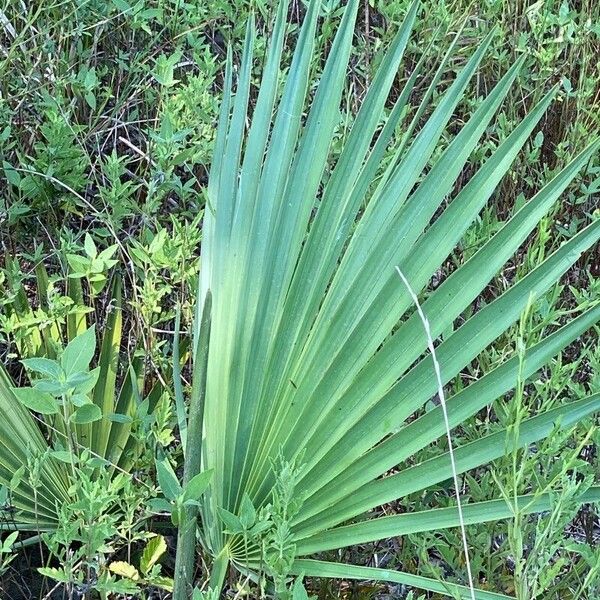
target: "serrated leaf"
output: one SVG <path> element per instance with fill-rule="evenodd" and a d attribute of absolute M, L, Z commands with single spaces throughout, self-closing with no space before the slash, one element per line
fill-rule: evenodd
<path fill-rule="evenodd" d="M 102 260 L 102 261 L 106 263 L 111 260 L 118 248 L 118 244 L 113 244 L 105 249 L 99 253 L 98 258 Z M 111 265 L 106 265 L 109 266 Z"/>
<path fill-rule="evenodd" d="M 145 547 L 140 560 L 140 571 L 146 576 L 153 566 L 167 550 L 167 545 L 162 535 L 157 535 L 148 541 Z"/>
<path fill-rule="evenodd" d="M 75 457 L 73 455 L 70 451 L 60 450 L 55 450 L 50 453 L 50 456 L 63 463 L 70 464 Z"/>
<path fill-rule="evenodd" d="M 173 579 L 168 577 L 162 576 L 152 577 L 152 585 L 160 588 L 168 592 L 172 592 L 174 583 Z"/>
<path fill-rule="evenodd" d="M 72 404 L 77 407 L 80 407 L 91 403 L 90 399 L 87 395 L 83 394 L 79 394 L 75 393 L 77 394 L 73 394 L 70 398 Z"/>
<path fill-rule="evenodd" d="M 273 523 L 268 520 L 264 520 L 257 523 L 250 529 L 248 533 L 250 537 L 257 536 L 266 531 L 271 527 Z"/>
<path fill-rule="evenodd" d="M 90 234 L 86 232 L 84 240 L 84 249 L 86 253 L 89 258 L 94 259 L 97 257 L 97 249 L 93 239 Z"/>
<path fill-rule="evenodd" d="M 98 380 L 100 373 L 100 367 L 96 367 L 87 373 L 88 377 L 80 383 L 77 384 L 74 391 L 79 394 L 87 394 L 93 390 Z"/>
<path fill-rule="evenodd" d="M 68 392 L 70 388 L 67 383 L 50 379 L 42 379 L 34 382 L 33 388 L 40 393 L 50 394 L 54 396 L 59 396 Z"/>
<path fill-rule="evenodd" d="M 69 276 L 71 277 L 76 276 L 80 277 L 84 275 L 87 271 L 89 267 L 90 263 L 89 259 L 84 257 L 73 254 L 67 254 L 66 257 L 69 265 L 73 272 Z"/>
<path fill-rule="evenodd" d="M 106 417 L 109 421 L 117 423 L 128 424 L 133 422 L 133 418 L 129 415 L 117 413 L 109 413 Z"/>
<path fill-rule="evenodd" d="M 16 171 L 12 165 L 6 161 L 3 161 L 3 167 L 6 178 L 10 184 L 15 185 L 13 186 L 19 187 L 21 183 L 21 178 L 20 174 Z"/>
<path fill-rule="evenodd" d="M 48 577 L 56 581 L 63 583 L 70 583 L 70 578 L 63 569 L 54 568 L 50 567 L 43 567 L 37 569 L 40 574 L 46 577 Z"/>
<path fill-rule="evenodd" d="M 94 586 L 97 591 L 106 593 L 113 595 L 118 595 L 127 597 L 128 596 L 136 597 L 139 590 L 137 583 L 128 579 L 117 579 L 111 574 L 107 574 L 106 578 L 101 578 Z"/>
<path fill-rule="evenodd" d="M 9 534 L 6 539 L 1 542 L 0 547 L 2 553 L 7 553 L 11 551 L 12 547 L 16 540 L 20 532 L 16 531 Z"/>
<path fill-rule="evenodd" d="M 154 498 L 148 501 L 148 508 L 151 512 L 160 513 L 164 512 L 168 513 L 172 513 L 173 505 L 167 499 L 163 498 Z"/>
<path fill-rule="evenodd" d="M 239 518 L 234 514 L 227 510 L 223 508 L 219 507 L 218 512 L 221 519 L 226 528 L 226 532 L 230 534 L 234 534 L 241 533 L 244 529 L 244 528 Z"/>
<path fill-rule="evenodd" d="M 244 528 L 247 529 L 251 528 L 254 524 L 256 520 L 256 511 L 252 502 L 252 501 L 247 493 L 244 493 L 241 503 L 239 519 Z"/>
<path fill-rule="evenodd" d="M 104 262 L 97 258 L 91 260 L 90 268 L 90 272 L 93 274 L 87 278 L 91 281 L 98 281 L 105 277 L 104 273 L 105 267 Z"/>
<path fill-rule="evenodd" d="M 126 562 L 122 561 L 116 561 L 109 564 L 109 570 L 117 575 L 124 577 L 133 581 L 140 581 L 140 576 L 138 570 L 132 565 Z"/>
<path fill-rule="evenodd" d="M 20 484 L 25 473 L 25 465 L 21 465 L 13 474 L 9 483 L 9 488 L 14 491 L 18 488 Z"/>
<path fill-rule="evenodd" d="M 70 388 L 74 389 L 80 387 L 84 389 L 93 381 L 94 375 L 89 372 L 75 372 L 70 375 L 67 379 L 65 383 Z M 93 388 L 93 382 L 92 385 Z"/>

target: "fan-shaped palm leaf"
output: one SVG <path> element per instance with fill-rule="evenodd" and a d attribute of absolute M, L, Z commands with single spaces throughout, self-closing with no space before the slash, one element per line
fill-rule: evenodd
<path fill-rule="evenodd" d="M 330 169 L 330 147 L 337 125 L 358 2 L 350 0 L 306 114 L 319 1 L 309 5 L 283 89 L 279 95 L 279 65 L 287 4 L 281 1 L 259 93 L 247 132 L 254 24 L 250 22 L 234 95 L 229 57 L 204 221 L 196 341 L 205 297 L 213 294 L 202 446 L 202 468 L 214 469 L 214 480 L 201 510 L 203 540 L 220 564 L 229 560 L 242 569 L 259 567 L 263 558 L 260 544 L 247 546 L 240 534 L 229 534 L 219 516 L 222 508 L 237 515 L 246 494 L 257 508 L 270 502 L 275 476 L 271 464 L 277 454 L 303 463 L 296 493 L 304 501 L 290 524 L 298 557 L 382 538 L 460 525 L 455 507 L 350 522 L 373 508 L 451 477 L 447 453 L 383 478 L 383 474 L 446 433 L 440 407 L 411 420 L 436 392 L 437 384 L 420 317 L 410 313 L 412 299 L 394 271 L 398 265 L 414 289 L 422 292 L 490 198 L 553 99 L 555 90 L 549 91 L 447 204 L 455 183 L 504 100 L 523 63 L 517 60 L 446 147 L 432 160 L 441 137 L 489 45 L 492 33 L 479 45 L 418 130 L 452 49 L 444 60 L 411 123 L 400 121 L 417 75 L 411 76 L 386 120 L 386 102 L 418 11 L 414 2 L 380 66 L 334 166 Z M 474 255 L 428 295 L 423 307 L 436 338 L 462 315 L 524 241 L 599 147 L 595 141 L 551 180 Z M 526 276 L 473 315 L 436 348 L 444 384 L 448 382 L 519 319 L 531 297 L 543 295 L 600 236 L 600 221 L 595 221 L 572 238 Z M 519 365 L 514 357 L 447 400 L 450 423 L 454 427 L 515 386 Z M 466 589 L 403 573 L 298 559 L 293 568 L 296 573 L 399 581 L 444 594 L 468 594 Z M 528 445 L 549 434 L 557 422 L 566 428 L 600 408 L 599 395 L 562 405 L 523 423 L 517 444 Z M 528 377 L 600 319 L 600 308 L 596 305 L 528 350 L 524 370 Z M 506 431 L 485 436 L 456 450 L 457 469 L 462 473 L 506 453 Z M 465 506 L 467 524 L 511 517 L 511 508 L 503 499 Z M 520 499 L 530 512 L 548 509 L 550 498 Z M 400 122 L 405 135 L 396 140 L 391 162 L 381 164 Z M 591 488 L 580 501 L 598 501 L 600 488 Z M 189 428 L 188 447 L 202 443 Z M 478 592 L 478 598 L 499 598 L 497 594 Z"/>

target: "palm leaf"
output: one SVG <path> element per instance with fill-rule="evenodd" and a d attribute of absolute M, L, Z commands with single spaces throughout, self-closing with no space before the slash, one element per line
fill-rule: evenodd
<path fill-rule="evenodd" d="M 100 372 L 97 383 L 93 392 L 93 401 L 101 408 L 103 416 L 115 412 L 117 376 L 119 365 L 122 328 L 121 283 L 119 278 L 115 278 L 111 292 L 110 312 L 107 317 L 103 332 L 102 341 L 98 365 Z M 106 455 L 112 426 L 112 422 L 106 419 L 102 419 L 92 424 L 90 428 L 90 438 L 88 442 L 90 449 L 101 457 Z"/>
<path fill-rule="evenodd" d="M 340 564 L 324 561 L 305 559 L 300 559 L 295 561 L 292 572 L 297 575 L 332 578 L 374 580 L 402 584 L 448 596 L 463 598 L 467 600 L 471 600 L 474 596 L 476 600 L 506 600 L 512 597 L 501 594 L 475 589 L 473 597 L 471 589 L 467 587 L 395 570 L 379 568 Z"/>
<path fill-rule="evenodd" d="M 201 309 L 209 292 L 213 297 L 202 432 L 187 428 L 187 446 L 202 444 L 202 469 L 214 469 L 215 477 L 201 508 L 203 540 L 217 561 L 211 583 L 221 582 L 228 559 L 241 568 L 259 568 L 264 558 L 259 540 L 245 547 L 240 533 L 228 533 L 218 514 L 223 509 L 238 515 L 243 498 L 250 498 L 256 508 L 270 503 L 276 475 L 272 466 L 275 457 L 303 463 L 296 493 L 303 502 L 290 524 L 298 556 L 395 535 L 459 526 L 456 508 L 444 508 L 342 525 L 379 505 L 450 478 L 447 453 L 415 466 L 404 466 L 412 456 L 446 433 L 439 408 L 413 419 L 438 387 L 422 326 L 394 269 L 399 265 L 414 290 L 422 293 L 487 203 L 554 98 L 551 89 L 448 203 L 456 182 L 524 64 L 517 60 L 442 152 L 435 151 L 494 34 L 484 40 L 431 108 L 441 77 L 459 39 L 458 34 L 403 135 L 396 136 L 418 74 L 411 75 L 389 115 L 385 104 L 419 9 L 413 2 L 373 81 L 339 155 L 331 165 L 330 146 L 337 127 L 358 2 L 349 2 L 307 110 L 319 1 L 310 2 L 281 95 L 276 103 L 286 3 L 280 4 L 257 103 L 250 118 L 248 91 L 254 23 L 250 20 L 235 93 L 230 55 L 207 194 L 194 346 L 199 342 Z M 600 146 L 595 140 L 514 215 L 481 249 L 428 295 L 423 307 L 436 337 L 461 316 L 518 249 Z M 540 298 L 600 237 L 600 220 L 580 231 L 536 268 L 464 322 L 437 350 L 443 382 L 447 383 L 518 320 L 533 296 Z M 519 364 L 515 356 L 448 400 L 450 426 L 456 426 L 516 386 Z M 466 594 L 466 588 L 399 572 L 297 559 L 292 571 L 313 575 L 397 581 L 441 593 Z M 524 421 L 515 445 L 521 447 L 544 438 L 555 426 L 570 427 L 600 408 L 598 395 L 564 404 Z M 600 319 L 600 307 L 596 305 L 528 350 L 524 375 L 529 376 Z M 497 431 L 456 449 L 457 467 L 461 473 L 503 455 L 508 450 L 505 431 Z M 511 517 L 511 508 L 503 499 L 465 506 L 467 524 Z M 520 498 L 521 509 L 532 512 L 547 510 L 551 496 L 535 494 Z M 599 488 L 592 488 L 580 496 L 580 502 L 598 501 Z M 506 597 L 488 592 L 477 592 L 477 599 Z M 403 468 L 396 475 L 381 477 L 398 464 Z"/>
<path fill-rule="evenodd" d="M 0 438 L 0 484 L 11 488 L 10 503 L 17 511 L 14 517 L 0 519 L 0 529 L 21 529 L 33 531 L 43 531 L 54 528 L 58 524 L 57 507 L 69 500 L 68 481 L 64 464 L 47 456 L 48 445 L 41 432 L 40 428 L 27 409 L 21 404 L 12 391 L 11 382 L 3 367 L 0 367 L 0 412 L 2 416 Z M 39 459 L 46 457 L 37 482 L 29 480 L 27 468 L 31 459 Z M 23 474 L 18 482 L 13 479 L 20 469 Z"/>

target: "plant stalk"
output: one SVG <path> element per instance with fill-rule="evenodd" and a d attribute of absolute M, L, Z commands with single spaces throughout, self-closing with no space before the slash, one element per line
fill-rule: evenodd
<path fill-rule="evenodd" d="M 202 317 L 194 364 L 192 390 L 191 394 L 188 421 L 187 438 L 189 442 L 184 462 L 183 488 L 201 469 L 202 435 L 205 395 L 211 323 L 211 313 L 212 297 L 210 289 L 206 296 L 202 312 Z M 176 554 L 173 600 L 188 600 L 192 595 L 195 556 L 197 520 L 198 510 L 196 505 L 184 506 L 182 518 L 179 525 Z"/>

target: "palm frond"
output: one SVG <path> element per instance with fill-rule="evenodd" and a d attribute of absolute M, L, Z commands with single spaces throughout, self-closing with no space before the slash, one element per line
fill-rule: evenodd
<path fill-rule="evenodd" d="M 303 502 L 290 524 L 298 556 L 395 535 L 458 525 L 456 508 L 438 509 L 342 525 L 380 504 L 420 490 L 449 477 L 449 457 L 445 454 L 409 468 L 409 458 L 445 433 L 439 408 L 418 416 L 437 386 L 422 326 L 394 269 L 399 265 L 413 288 L 421 294 L 488 201 L 556 95 L 551 89 L 455 195 L 455 184 L 524 64 L 517 60 L 446 147 L 437 152 L 443 135 L 495 33 L 485 38 L 432 108 L 430 104 L 460 32 L 409 125 L 403 121 L 419 71 L 410 76 L 390 113 L 385 106 L 419 9 L 414 2 L 382 62 L 339 155 L 331 165 L 330 148 L 337 126 L 358 1 L 350 0 L 307 109 L 319 1 L 310 2 L 278 103 L 277 94 L 286 2 L 280 4 L 257 103 L 250 118 L 248 91 L 254 23 L 249 23 L 235 94 L 229 57 L 203 228 L 202 263 L 194 338 L 199 339 L 201 308 L 209 292 L 213 298 L 202 439 L 188 430 L 188 444 L 202 444 L 202 468 L 214 470 L 215 478 L 201 509 L 203 540 L 221 565 L 228 558 L 242 569 L 262 563 L 260 543 L 244 548 L 239 533 L 229 533 L 219 514 L 223 509 L 237 515 L 245 496 L 258 508 L 270 502 L 276 476 L 272 464 L 278 455 L 302 464 L 296 494 Z M 595 140 L 565 167 L 470 258 L 427 295 L 423 307 L 436 338 L 464 313 L 550 210 L 600 145 Z M 517 321 L 532 297 L 540 298 L 600 237 L 600 220 L 584 228 L 527 275 L 469 318 L 436 348 L 444 383 L 448 382 Z M 516 386 L 519 364 L 513 357 L 447 401 L 451 426 L 456 426 Z M 401 573 L 297 559 L 294 572 L 335 577 L 361 577 L 403 582 L 441 593 L 467 589 Z M 600 408 L 598 395 L 562 405 L 525 421 L 516 444 L 523 446 L 548 436 L 557 422 L 568 428 Z M 600 308 L 596 305 L 527 351 L 525 374 L 529 376 L 600 319 Z M 455 450 L 461 473 L 505 454 L 506 432 L 498 431 Z M 511 517 L 511 507 L 502 499 L 465 506 L 467 523 Z M 536 495 L 518 500 L 529 512 L 547 510 L 551 497 Z M 579 501 L 597 501 L 598 488 L 590 488 Z M 382 477 L 390 468 L 401 465 L 399 474 Z M 477 598 L 505 597 L 480 591 Z M 395 135 L 401 122 L 406 135 Z"/>

